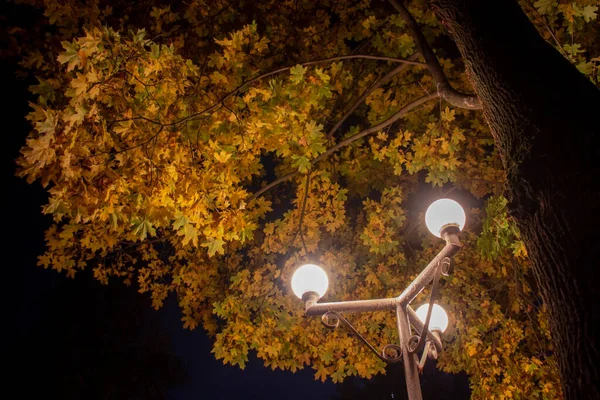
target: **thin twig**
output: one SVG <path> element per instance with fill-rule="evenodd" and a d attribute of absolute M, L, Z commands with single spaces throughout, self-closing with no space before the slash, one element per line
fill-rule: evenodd
<path fill-rule="evenodd" d="M 561 44 L 558 40 L 553 31 L 543 17 L 533 5 L 529 0 L 524 0 L 525 2 L 533 11 L 540 20 L 549 33 L 556 43 L 562 54 L 567 58 L 568 58 L 568 56 L 565 51 Z"/>
<path fill-rule="evenodd" d="M 332 137 L 345 121 L 366 99 L 372 92 L 391 79 L 396 75 L 408 67 L 411 64 L 402 64 L 389 72 L 384 76 L 380 79 L 372 84 L 369 88 L 365 90 L 362 94 L 356 101 L 351 108 L 346 111 L 346 112 L 330 130 L 327 135 L 328 139 Z M 415 53 L 408 58 L 408 60 L 413 61 L 418 57 L 418 53 Z"/>
<path fill-rule="evenodd" d="M 301 208 L 301 211 L 299 221 L 299 225 L 298 229 L 303 247 L 306 256 L 308 254 L 302 230 L 302 224 L 305 213 L 306 206 L 308 197 L 310 180 L 310 173 L 308 173 L 306 177 L 306 183 L 304 196 Z"/>
<path fill-rule="evenodd" d="M 432 99 L 436 98 L 440 95 L 437 93 L 427 95 L 423 96 L 406 105 L 396 113 L 386 120 L 374 126 L 364 130 L 340 142 L 326 151 L 316 158 L 311 161 L 312 166 L 332 154 L 341 148 L 346 146 L 363 137 L 378 131 L 392 124 L 407 114 L 408 112 Z M 256 199 L 264 193 L 281 183 L 286 181 L 294 177 L 299 174 L 299 171 L 293 171 L 277 179 L 259 190 L 249 198 L 248 203 Z"/>
<path fill-rule="evenodd" d="M 437 93 L 425 95 L 407 104 L 397 112 L 386 120 L 380 123 L 354 135 L 340 142 L 323 153 L 312 161 L 313 164 L 318 162 L 327 157 L 341 148 L 363 137 L 376 132 L 394 123 L 404 116 L 413 109 L 427 102 L 432 99 L 436 98 L 440 95 Z"/>
<path fill-rule="evenodd" d="M 277 69 L 260 75 L 245 82 L 223 96 L 214 104 L 198 112 L 173 122 L 164 125 L 177 125 L 209 112 L 213 110 L 227 99 L 246 87 L 255 82 L 263 79 L 289 70 L 297 65 L 306 66 L 314 65 L 322 63 L 352 59 L 366 59 L 384 61 L 414 65 L 425 66 L 425 64 L 423 63 L 406 59 L 381 56 L 361 55 L 347 55 L 311 61 Z"/>
<path fill-rule="evenodd" d="M 163 131 L 164 127 L 165 126 L 161 126 L 157 132 L 151 137 L 147 140 L 143 142 L 137 144 L 133 146 L 122 149 L 113 153 L 108 153 L 111 154 L 117 154 L 134 149 L 145 145 L 149 143 L 157 137 Z"/>

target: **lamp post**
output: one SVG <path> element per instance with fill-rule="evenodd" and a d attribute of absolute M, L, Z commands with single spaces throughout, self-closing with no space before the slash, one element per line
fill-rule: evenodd
<path fill-rule="evenodd" d="M 328 280 L 326 273 L 317 265 L 307 264 L 297 269 L 292 278 L 292 288 L 295 294 L 305 302 L 306 314 L 312 316 L 321 315 L 323 323 L 328 327 L 337 328 L 341 322 L 354 333 L 381 359 L 388 363 L 403 362 L 409 400 L 421 400 L 422 396 L 418 372 L 422 369 L 427 358 L 437 358 L 437 354 L 443 349 L 440 336 L 448 324 L 448 318 L 442 307 L 434 303 L 437 297 L 440 275 L 448 276 L 451 272 L 450 259 L 461 247 L 458 235 L 466 220 L 464 211 L 458 203 L 449 199 L 440 199 L 430 205 L 425 215 L 426 225 L 430 232 L 446 241 L 445 246 L 399 296 L 391 298 L 323 303 L 317 302 L 327 290 Z M 346 312 L 352 313 L 385 310 L 395 310 L 399 344 L 387 344 L 380 352 L 364 338 L 341 313 Z M 416 313 L 409 304 L 430 282 L 433 286 L 429 302 L 421 306 Z M 411 327 L 418 333 L 412 336 Z"/>

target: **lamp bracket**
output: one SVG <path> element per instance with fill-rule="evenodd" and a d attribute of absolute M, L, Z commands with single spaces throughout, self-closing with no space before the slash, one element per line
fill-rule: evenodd
<path fill-rule="evenodd" d="M 321 318 L 324 325 L 329 328 L 334 329 L 338 327 L 341 322 L 365 344 L 375 355 L 383 361 L 390 364 L 400 362 L 402 359 L 402 350 L 400 346 L 395 344 L 387 344 L 379 351 L 365 339 L 347 319 L 339 313 L 334 311 L 330 311 L 323 314 Z"/>

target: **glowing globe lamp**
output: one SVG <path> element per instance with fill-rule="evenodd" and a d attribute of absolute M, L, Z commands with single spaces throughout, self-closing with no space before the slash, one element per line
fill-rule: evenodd
<path fill-rule="evenodd" d="M 433 202 L 426 211 L 425 218 L 426 225 L 429 231 L 434 235 L 441 238 L 441 234 L 447 227 L 457 227 L 460 231 L 464 227 L 466 220 L 465 212 L 464 211 L 460 204 L 453 200 L 444 198 Z"/>
<path fill-rule="evenodd" d="M 293 274 L 291 283 L 292 289 L 296 296 L 302 299 L 304 294 L 310 292 L 315 292 L 320 298 L 324 295 L 328 287 L 328 278 L 324 270 L 319 266 L 312 264 L 305 264 L 297 269 Z"/>
<path fill-rule="evenodd" d="M 434 304 L 431 315 L 429 326 L 429 330 L 433 331 L 435 330 L 439 331 L 443 333 L 447 329 L 449 321 L 447 314 L 443 308 L 437 304 Z M 425 323 L 426 318 L 429 307 L 429 304 L 424 304 L 416 310 L 417 317 L 418 316 L 422 323 Z"/>

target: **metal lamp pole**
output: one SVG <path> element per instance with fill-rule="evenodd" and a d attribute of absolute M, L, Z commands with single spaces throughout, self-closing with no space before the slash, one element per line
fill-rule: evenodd
<path fill-rule="evenodd" d="M 450 259 L 461 247 L 458 236 L 460 230 L 458 226 L 454 224 L 446 225 L 439 234 L 447 242 L 444 247 L 424 269 L 398 297 L 382 299 L 318 303 L 319 294 L 310 290 L 303 294 L 302 298 L 305 302 L 306 314 L 312 316 L 321 315 L 324 324 L 335 329 L 341 321 L 353 332 L 380 358 L 388 363 L 403 362 L 409 400 L 422 400 L 422 396 L 419 377 L 419 371 L 423 366 L 427 357 L 436 358 L 438 352 L 442 351 L 442 343 L 438 331 L 432 331 L 428 328 L 434 303 L 437 294 L 440 275 L 450 275 Z M 362 337 L 346 318 L 341 315 L 342 312 L 357 313 L 384 310 L 395 310 L 397 326 L 400 345 L 386 345 L 381 352 L 376 349 Z M 426 319 L 423 323 L 409 304 L 428 284 L 433 282 L 433 286 Z M 411 336 L 411 325 L 420 334 Z M 421 360 L 417 355 L 423 350 Z"/>

